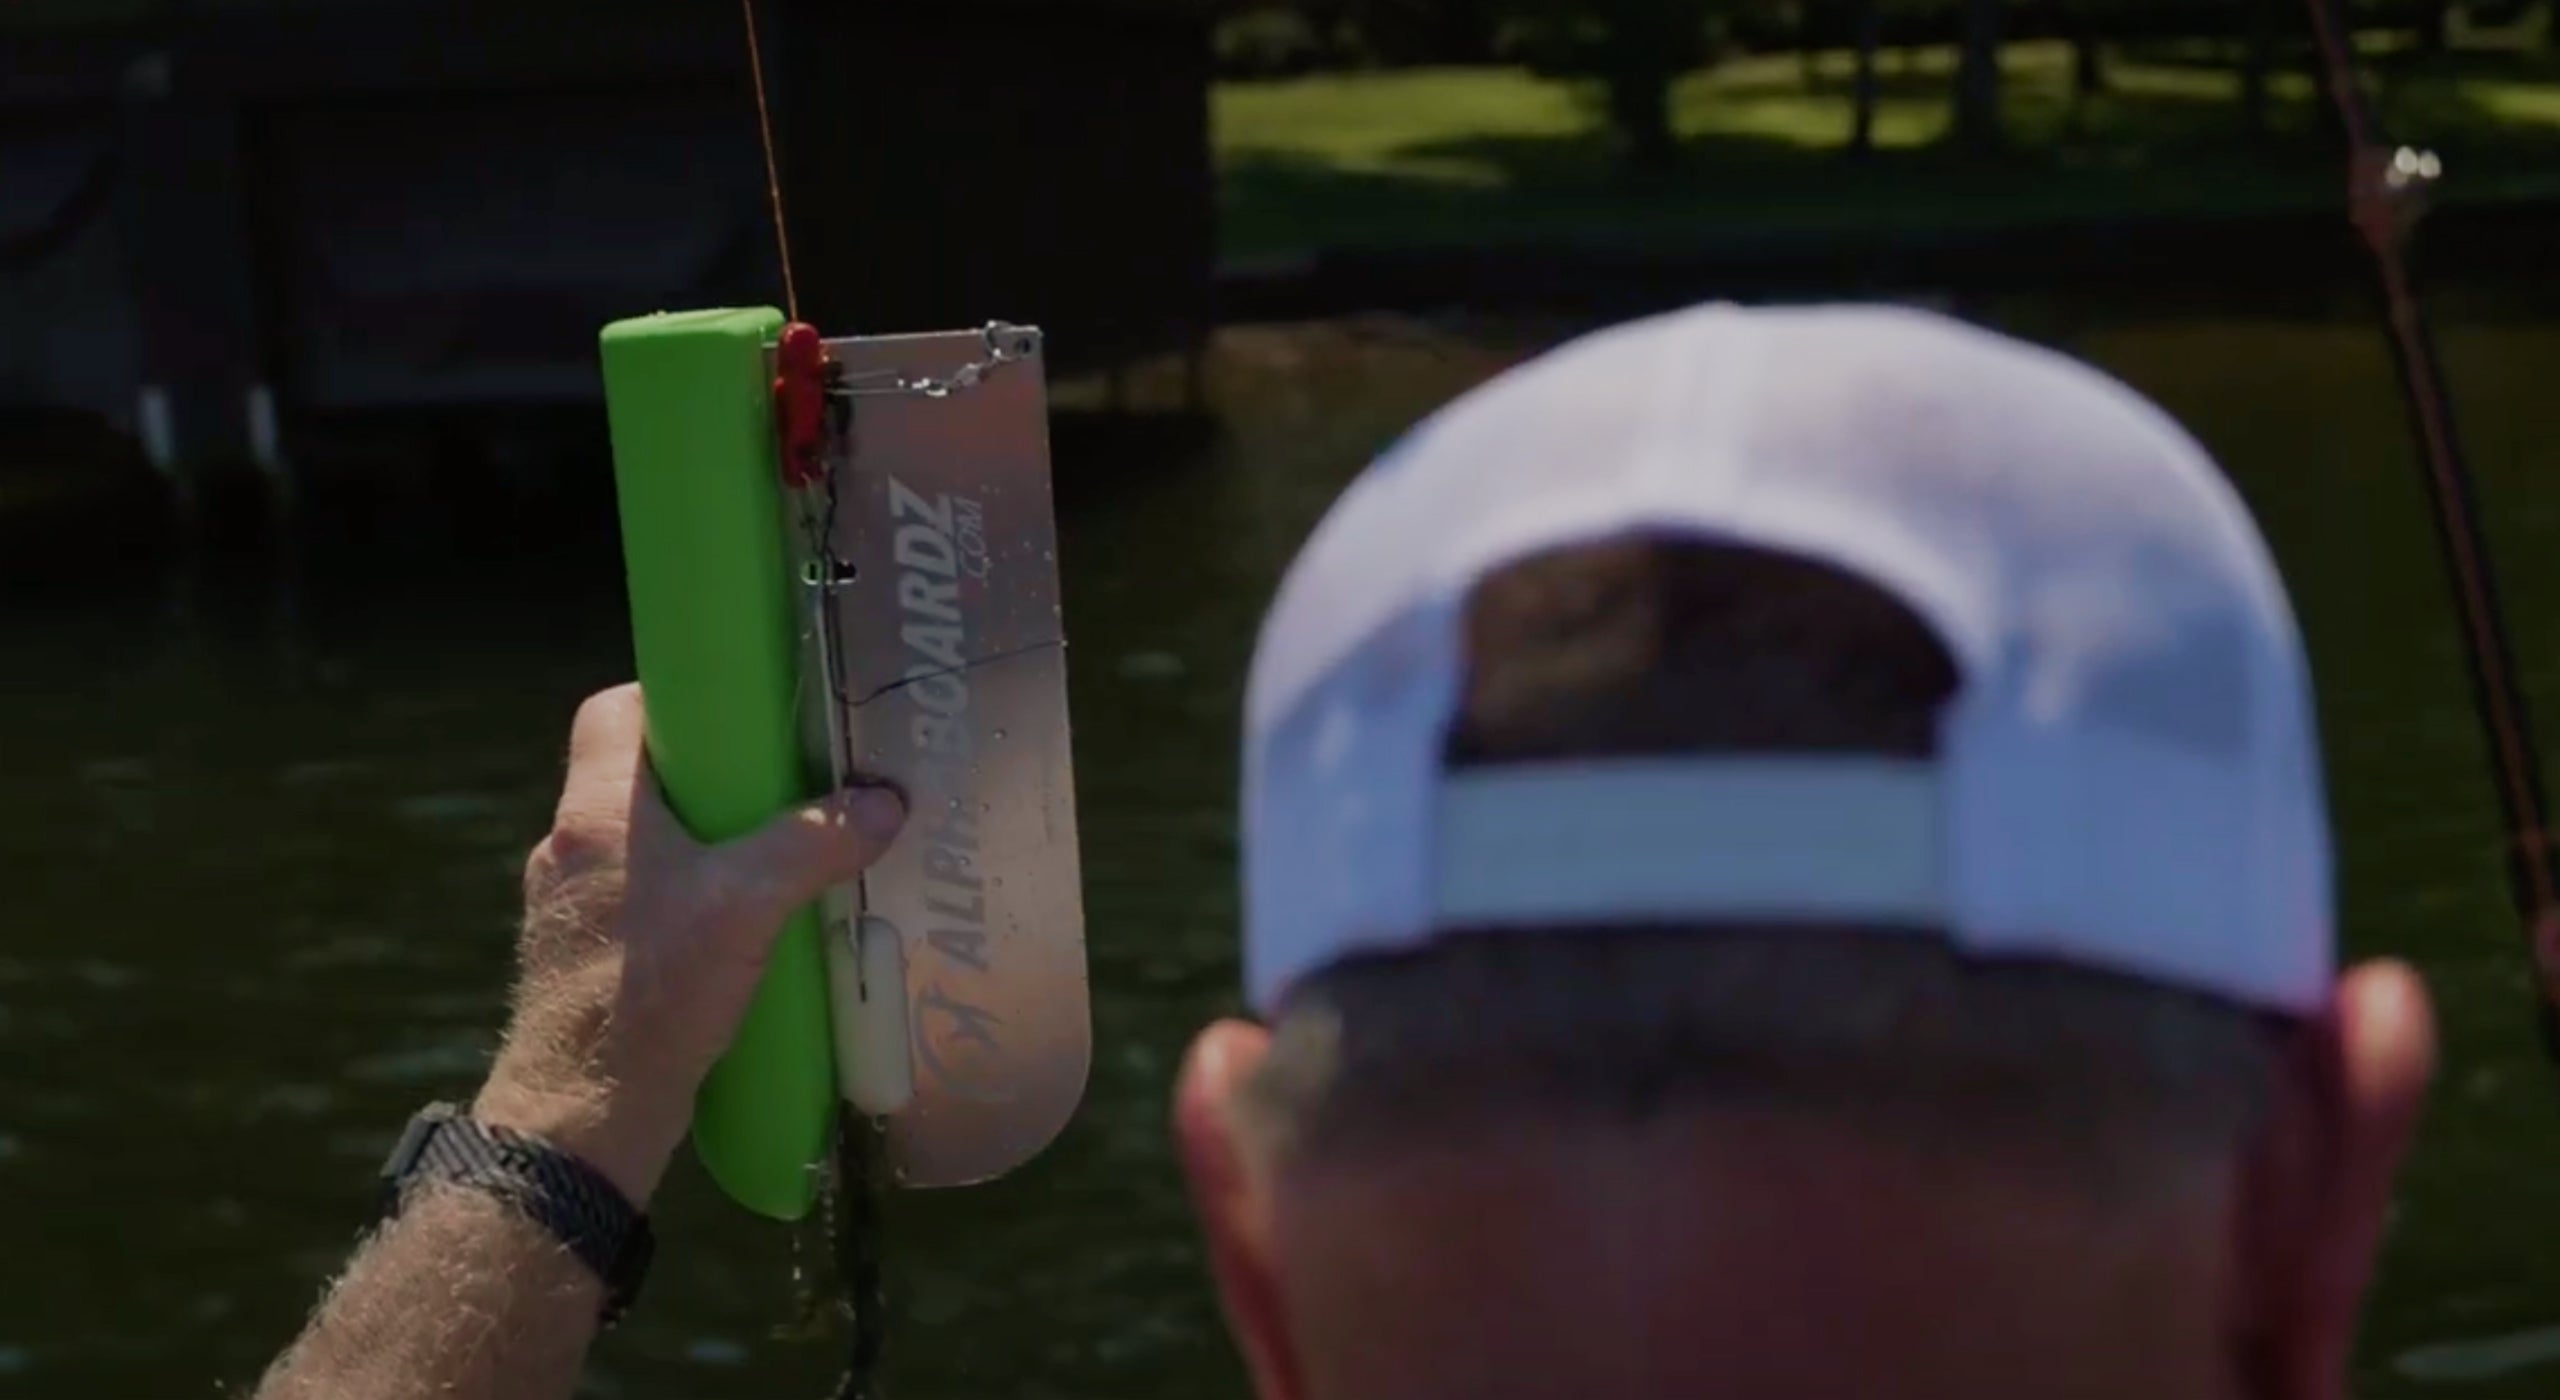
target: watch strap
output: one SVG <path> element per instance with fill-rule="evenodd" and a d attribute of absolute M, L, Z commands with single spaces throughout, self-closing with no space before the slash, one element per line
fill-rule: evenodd
<path fill-rule="evenodd" d="M 497 1198 L 543 1229 L 585 1264 L 607 1287 L 601 1322 L 610 1327 L 633 1303 L 654 1251 L 654 1235 L 647 1217 L 609 1180 L 580 1158 L 533 1135 L 477 1121 L 455 1104 L 437 1103 L 421 1111 L 410 1122 L 382 1170 L 381 1221 L 396 1217 L 411 1189 L 429 1181 L 468 1186 Z"/>

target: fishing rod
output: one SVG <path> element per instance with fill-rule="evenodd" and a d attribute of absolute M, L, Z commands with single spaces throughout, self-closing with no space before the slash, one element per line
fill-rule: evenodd
<path fill-rule="evenodd" d="M 2459 617 L 2475 710 L 2487 744 L 2504 827 L 2510 894 L 2527 943 L 2538 993 L 2538 1022 L 2546 1053 L 2560 1061 L 2560 869 L 2556 867 L 2541 762 L 2503 614 L 2497 584 L 2436 341 L 2414 282 L 2409 247 L 2443 167 L 2435 153 L 2395 143 L 2386 136 L 2357 70 L 2351 25 L 2342 0 L 2307 0 L 2319 55 L 2349 153 L 2348 207 L 2374 272 L 2434 521 Z"/>

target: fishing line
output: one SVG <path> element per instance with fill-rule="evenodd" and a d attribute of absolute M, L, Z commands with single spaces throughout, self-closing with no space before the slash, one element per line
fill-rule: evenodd
<path fill-rule="evenodd" d="M 799 321 L 799 309 L 781 185 L 754 0 L 741 0 L 760 145 L 766 176 L 768 198 L 783 287 L 786 316 L 791 321 Z"/>
<path fill-rule="evenodd" d="M 831 1392 L 832 1400 L 869 1400 L 878 1394 L 877 1373 L 886 1333 L 885 1298 L 879 1244 L 880 1192 L 884 1184 L 878 1128 L 839 1107 L 837 1131 L 830 1159 L 812 1169 L 820 1172 L 818 1227 L 828 1242 L 832 1279 L 814 1286 L 808 1276 L 802 1235 L 793 1236 L 794 1274 L 802 1289 L 798 1323 L 803 1336 L 831 1309 L 848 1321 L 850 1337 L 846 1368 Z M 787 322 L 799 323 L 800 310 L 755 0 L 740 0 L 756 119 Z M 814 510 L 804 500 L 800 513 L 812 560 L 824 576 L 813 580 L 823 601 L 815 624 L 825 633 L 836 629 L 832 592 L 847 569 L 834 550 L 840 499 L 835 463 L 831 460 L 814 486 L 818 494 Z M 820 685 L 829 702 L 841 705 L 844 693 L 837 646 L 822 644 Z"/>

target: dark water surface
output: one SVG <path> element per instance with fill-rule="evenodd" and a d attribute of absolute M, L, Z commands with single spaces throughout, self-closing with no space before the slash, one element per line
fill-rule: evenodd
<path fill-rule="evenodd" d="M 0 610 L 0 1396 L 175 1398 L 244 1385 L 292 1331 L 353 1238 L 381 1155 L 417 1103 L 469 1092 L 501 1018 L 521 854 L 544 827 L 566 723 L 578 697 L 625 674 L 627 645 L 609 540 L 532 529 L 461 559 L 393 523 L 368 526 L 400 548 L 322 547 L 284 605 L 265 579 L 170 581 L 152 557 L 101 558 L 103 586 L 69 575 Z M 1359 462 L 1417 415 L 1559 331 L 1338 324 L 1229 332 L 1213 366 L 1224 436 L 1187 448 L 1105 438 L 1062 446 L 1063 528 L 1097 1044 L 1086 1108 L 1054 1150 L 1002 1184 L 897 1203 L 891 1379 L 900 1397 L 1222 1397 L 1243 1391 L 1203 1281 L 1162 1130 L 1162 1100 L 1188 1033 L 1234 1004 L 1234 724 L 1254 622 L 1287 555 Z M 2231 464 L 2276 543 L 2311 638 L 2323 694 L 2352 947 L 2416 957 L 2446 1008 L 2449 1065 L 2398 1215 L 2358 1379 L 2365 1396 L 2547 1396 L 2560 1387 L 2560 1098 L 2529 1034 L 2527 983 L 2501 895 L 2497 834 L 2453 629 L 2382 346 L 2351 304 L 2334 313 L 2224 319 L 1991 308 L 2102 362 L 2167 402 Z M 790 1307 L 788 1235 L 728 1208 L 686 1164 L 662 1196 L 662 1252 L 643 1309 L 599 1350 L 592 1393 L 631 1398 L 814 1397 L 834 1378 L 839 1344 L 775 1340 Z M 2560 495 L 2541 483 L 2560 445 L 2560 319 L 2514 316 L 2490 298 L 2447 318 L 2446 336 L 2533 693 L 2560 686 Z"/>

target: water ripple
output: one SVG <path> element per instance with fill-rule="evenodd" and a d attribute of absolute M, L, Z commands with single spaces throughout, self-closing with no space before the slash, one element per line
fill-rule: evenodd
<path fill-rule="evenodd" d="M 2519 1371 L 2560 1362 L 2560 1324 L 2497 1336 L 2429 1345 L 2405 1351 L 2393 1360 L 2393 1369 L 2408 1379 L 2429 1383 L 2465 1383 L 2497 1379 Z"/>

